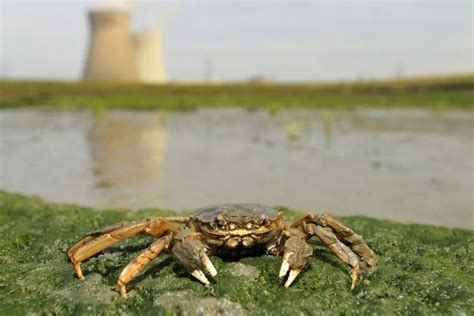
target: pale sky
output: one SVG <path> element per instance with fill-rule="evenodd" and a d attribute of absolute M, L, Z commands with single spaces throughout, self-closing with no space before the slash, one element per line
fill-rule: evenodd
<path fill-rule="evenodd" d="M 197 1 L 147 1 L 142 5 L 133 7 L 132 30 L 142 29 L 151 23 L 160 26 L 163 34 L 163 51 L 168 77 L 172 80 L 199 80 L 204 78 L 207 63 L 211 64 L 213 77 L 222 80 L 244 80 L 256 74 L 281 81 L 349 80 L 363 78 L 387 78 L 399 74 L 403 76 L 473 72 L 472 19 L 473 10 L 471 1 L 443 1 L 437 0 L 415 1 L 341 1 L 267 1 L 263 0 L 243 1 Z M 61 79 L 76 80 L 80 78 L 88 44 L 89 32 L 86 16 L 87 10 L 105 3 L 98 1 L 48 1 L 0 0 L 1 6 L 0 25 L 1 29 L 0 50 L 2 75 L 9 78 L 30 79 Z"/>

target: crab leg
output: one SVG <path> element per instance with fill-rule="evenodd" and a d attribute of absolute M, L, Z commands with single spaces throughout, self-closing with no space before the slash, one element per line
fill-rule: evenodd
<path fill-rule="evenodd" d="M 127 265 L 122 271 L 119 277 L 118 281 L 118 285 L 120 293 L 123 298 L 127 298 L 127 293 L 126 286 L 144 267 L 160 254 L 163 250 L 168 248 L 170 244 L 172 239 L 172 235 L 167 235 L 155 241 L 136 258 Z"/>
<path fill-rule="evenodd" d="M 336 235 L 337 239 L 349 247 L 352 252 L 357 254 L 360 259 L 360 267 L 366 272 L 370 274 L 376 270 L 379 258 L 374 252 L 366 243 L 361 235 L 356 234 L 353 230 L 346 226 L 338 220 L 327 214 L 320 214 L 318 215 L 310 213 L 300 220 L 292 224 L 291 227 L 295 228 L 299 227 L 311 235 L 313 235 L 307 231 L 310 230 L 312 225 L 330 228 L 332 232 Z"/>
<path fill-rule="evenodd" d="M 368 272 L 373 272 L 376 267 L 378 262 L 378 258 L 374 251 L 368 247 L 363 238 L 352 230 L 339 221 L 328 214 L 321 214 L 319 220 L 323 225 L 321 226 L 329 226 L 335 233 L 338 239 L 350 246 L 353 252 L 355 252 L 362 260 L 364 265 L 364 269 Z"/>
<path fill-rule="evenodd" d="M 178 263 L 182 265 L 190 274 L 207 286 L 211 285 L 204 273 L 205 270 L 210 276 L 214 277 L 218 273 L 207 254 L 208 248 L 198 239 L 198 235 L 196 233 L 188 232 L 183 232 L 183 236 L 176 236 L 176 244 L 172 247 L 172 252 Z"/>
<path fill-rule="evenodd" d="M 178 218 L 167 218 L 166 220 L 159 218 L 149 219 L 133 222 L 125 222 L 110 226 L 84 237 L 66 251 L 68 255 L 75 271 L 79 279 L 84 279 L 84 277 L 80 267 L 80 263 L 85 260 L 120 241 L 143 232 L 151 234 L 157 237 L 164 235 L 170 232 L 175 233 L 179 230 L 175 226 L 168 222 L 168 220 L 175 221 L 185 219 L 180 217 Z"/>
<path fill-rule="evenodd" d="M 311 223 L 304 226 L 305 231 L 311 235 L 315 235 L 333 252 L 342 260 L 347 264 L 352 267 L 351 282 L 351 289 L 354 289 L 358 279 L 360 272 L 360 268 L 359 259 L 357 255 L 347 246 L 338 239 L 335 234 L 330 227 L 325 227 L 319 226 Z"/>

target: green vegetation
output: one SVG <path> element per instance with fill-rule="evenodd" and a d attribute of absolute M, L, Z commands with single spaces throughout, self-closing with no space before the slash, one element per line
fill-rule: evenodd
<path fill-rule="evenodd" d="M 281 258 L 268 256 L 233 259 L 213 258 L 218 274 L 211 289 L 207 289 L 187 275 L 180 273 L 169 254 L 162 255 L 132 284 L 129 299 L 123 300 L 116 291 L 116 280 L 121 270 L 152 238 L 145 236 L 134 237 L 91 259 L 83 265 L 86 280 L 81 282 L 73 276 L 72 269 L 65 254 L 67 247 L 86 233 L 112 223 L 151 216 L 168 216 L 174 212 L 149 209 L 134 213 L 124 210 L 99 211 L 74 205 L 53 204 L 40 199 L 0 191 L 0 227 L 2 235 L 0 242 L 0 310 L 3 315 L 26 315 L 103 314 L 107 315 L 128 314 L 151 315 L 177 314 L 190 315 L 208 312 L 227 312 L 233 315 L 259 315 L 272 313 L 284 315 L 305 314 L 395 314 L 428 315 L 435 314 L 474 315 L 474 231 L 413 224 L 403 224 L 363 217 L 345 217 L 343 221 L 366 237 L 366 241 L 381 256 L 381 265 L 377 272 L 368 279 L 363 280 L 355 290 L 350 291 L 350 278 L 346 267 L 325 247 L 314 241 L 315 253 L 309 267 L 290 289 L 284 289 L 278 275 Z M 299 213 L 282 208 L 289 218 L 299 216 Z M 253 267 L 246 272 L 245 266 Z M 236 266 L 235 261 L 245 265 Z"/>
<path fill-rule="evenodd" d="M 334 107 L 338 108 L 392 106 L 411 106 L 437 108 L 452 107 L 472 108 L 474 95 L 474 75 L 439 77 L 386 81 L 366 81 L 350 83 L 304 84 L 250 83 L 234 84 L 229 83 L 215 84 L 182 84 L 148 85 L 132 83 L 66 82 L 32 82 L 4 81 L 0 82 L 0 108 L 43 106 L 88 108 L 97 109 L 113 107 L 140 109 L 152 108 L 171 109 L 188 109 L 205 106 L 210 107 L 238 106 L 251 109 L 256 108 L 266 108 L 272 111 L 282 108 L 305 107 Z"/>

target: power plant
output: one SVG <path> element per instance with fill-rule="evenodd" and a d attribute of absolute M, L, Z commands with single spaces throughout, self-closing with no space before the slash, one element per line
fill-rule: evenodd
<path fill-rule="evenodd" d="M 83 79 L 87 81 L 125 81 L 149 83 L 159 83 L 165 81 L 165 71 L 163 66 L 161 48 L 161 40 L 159 32 L 155 30 L 132 34 L 130 30 L 130 15 L 128 11 L 113 9 L 94 10 L 89 12 L 89 20 L 91 33 L 88 52 L 83 75 Z"/>
<path fill-rule="evenodd" d="M 137 32 L 132 34 L 135 53 L 135 60 L 137 68 L 138 80 L 145 83 L 162 83 L 166 81 L 165 68 L 164 70 L 161 49 L 161 33 L 157 30 L 148 30 L 150 31 Z"/>

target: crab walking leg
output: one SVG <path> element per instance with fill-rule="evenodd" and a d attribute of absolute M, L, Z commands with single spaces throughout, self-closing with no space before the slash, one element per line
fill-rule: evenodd
<path fill-rule="evenodd" d="M 97 237 L 91 236 L 86 236 L 80 240 L 74 245 L 67 250 L 67 253 L 73 266 L 74 271 L 79 279 L 83 281 L 84 277 L 80 266 L 80 262 L 76 262 L 71 258 L 72 254 L 74 254 L 79 249 L 92 240 L 93 240 Z"/>
<path fill-rule="evenodd" d="M 118 281 L 118 285 L 120 293 L 123 298 L 127 298 L 127 293 L 126 286 L 144 267 L 160 254 L 163 250 L 168 248 L 170 244 L 172 239 L 172 235 L 168 235 L 163 237 L 162 237 L 154 242 L 136 258 L 127 265 L 122 271 L 119 277 Z"/>
<path fill-rule="evenodd" d="M 304 225 L 304 229 L 308 234 L 317 236 L 322 242 L 342 260 L 347 264 L 352 267 L 351 284 L 351 290 L 355 288 L 360 272 L 360 268 L 359 259 L 357 255 L 347 246 L 338 239 L 332 229 L 328 227 L 324 227 L 316 225 L 311 223 Z"/>
<path fill-rule="evenodd" d="M 68 255 L 75 271 L 79 279 L 83 280 L 84 278 L 80 265 L 81 262 L 122 240 L 126 239 L 139 233 L 145 232 L 153 235 L 159 237 L 169 232 L 176 233 L 179 229 L 164 219 L 158 218 L 132 222 L 125 222 L 107 227 L 99 231 L 86 236 L 79 241 L 67 250 Z"/>
<path fill-rule="evenodd" d="M 291 285 L 298 275 L 306 265 L 310 256 L 311 256 L 313 252 L 312 247 L 308 244 L 304 235 L 301 231 L 300 234 L 292 236 L 285 241 L 283 249 L 283 260 L 280 271 L 279 276 L 280 278 L 284 278 L 288 273 L 288 277 L 284 285 L 285 288 L 287 288 Z"/>
<path fill-rule="evenodd" d="M 209 275 L 213 277 L 218 274 L 207 254 L 208 249 L 199 239 L 199 234 L 189 231 L 184 231 L 176 236 L 175 240 L 176 242 L 172 248 L 172 252 L 177 262 L 185 268 L 190 274 L 207 286 L 211 285 L 204 273 L 205 270 Z"/>
<path fill-rule="evenodd" d="M 328 214 L 317 214 L 310 213 L 302 219 L 292 224 L 291 227 L 303 227 L 308 224 L 311 223 L 324 227 L 330 227 L 336 235 L 339 240 L 350 247 L 352 251 L 356 253 L 361 258 L 361 266 L 365 272 L 371 273 L 376 270 L 378 262 L 378 257 L 371 248 L 367 245 L 362 236 L 357 234 L 352 230 L 339 221 Z"/>
<path fill-rule="evenodd" d="M 335 233 L 338 239 L 347 244 L 351 247 L 352 251 L 356 253 L 362 260 L 366 267 L 367 272 L 371 272 L 375 270 L 378 262 L 378 258 L 374 251 L 368 247 L 361 235 L 356 234 L 353 230 L 349 228 L 339 221 L 328 214 L 321 214 L 319 220 L 324 223 L 332 229 Z"/>

